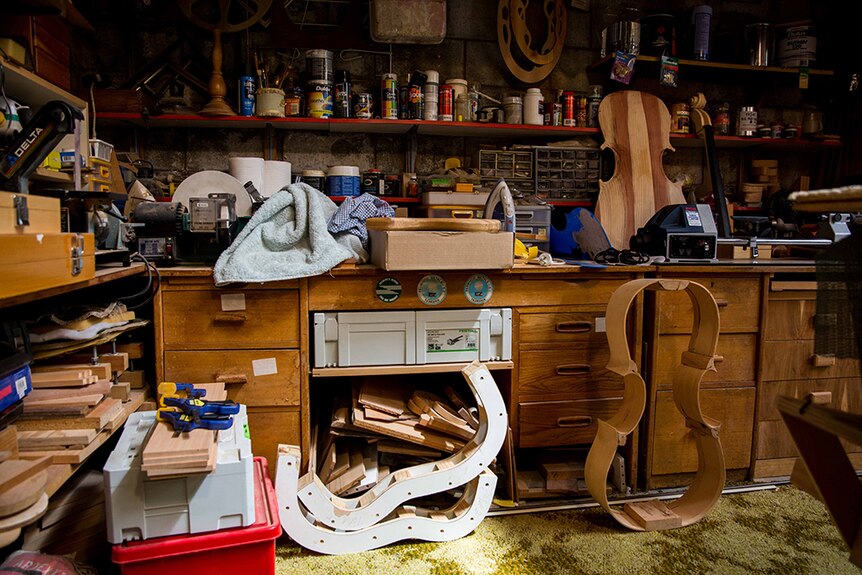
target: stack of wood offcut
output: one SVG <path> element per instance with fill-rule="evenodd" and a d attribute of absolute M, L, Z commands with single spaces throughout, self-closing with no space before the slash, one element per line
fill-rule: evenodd
<path fill-rule="evenodd" d="M 747 205 L 754 206 L 760 206 L 765 198 L 778 191 L 780 187 L 778 176 L 778 160 L 772 160 L 758 159 L 751 161 L 751 166 L 749 174 L 749 181 L 742 185 L 743 202 Z"/>
<path fill-rule="evenodd" d="M 451 386 L 446 388 L 446 397 L 426 391 L 391 385 L 384 380 L 365 377 L 361 384 L 353 388 L 351 397 L 345 396 L 336 400 L 328 434 L 323 439 L 319 461 L 312 461 L 321 480 L 333 494 L 344 496 L 358 495 L 370 489 L 390 473 L 407 466 L 440 459 L 463 448 L 475 434 L 479 424 L 475 407 L 470 407 Z"/>
<path fill-rule="evenodd" d="M 112 383 L 113 374 L 127 364 L 127 357 L 117 358 L 116 366 L 109 361 L 94 364 L 80 363 L 64 363 L 37 365 L 31 367 L 33 390 L 24 398 L 22 415 L 17 421 L 19 450 L 22 458 L 33 459 L 49 456 L 53 464 L 80 464 L 105 442 L 112 432 L 121 426 L 128 415 L 139 407 L 145 397 L 142 391 L 131 392 L 129 383 Z"/>
<path fill-rule="evenodd" d="M 199 428 L 183 433 L 175 432 L 171 424 L 167 422 L 157 422 L 143 450 L 141 468 L 150 479 L 158 479 L 210 472 L 215 469 L 218 455 L 217 431 Z M 195 384 L 195 388 L 206 389 L 205 400 L 221 401 L 226 399 L 227 395 L 223 382 L 209 384 Z"/>
<path fill-rule="evenodd" d="M 47 510 L 48 498 L 46 491 L 49 480 L 48 468 L 51 463 L 50 458 L 44 457 L 32 460 L 20 459 L 17 444 L 17 432 L 15 426 L 8 426 L 0 432 L 0 549 L 17 540 L 23 527 L 38 519 Z"/>
<path fill-rule="evenodd" d="M 106 516 L 104 480 L 102 474 L 96 470 L 76 475 L 59 490 L 50 500 L 44 515 L 24 530 L 22 549 L 27 550 L 59 555 L 75 554 L 76 559 L 96 564 L 95 559 L 109 556 L 110 546 L 105 536 L 105 526 Z"/>
<path fill-rule="evenodd" d="M 588 450 L 565 448 L 541 452 L 537 457 L 535 469 L 518 469 L 516 485 L 519 498 L 527 498 L 589 496 L 585 481 L 584 471 Z M 624 460 L 620 454 L 616 454 L 609 475 L 608 493 L 612 491 L 611 485 L 619 491 L 625 494 Z"/>

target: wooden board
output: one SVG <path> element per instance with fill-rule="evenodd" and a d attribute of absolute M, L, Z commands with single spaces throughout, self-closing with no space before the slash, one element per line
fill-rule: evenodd
<path fill-rule="evenodd" d="M 100 446 L 107 440 L 110 435 L 109 432 L 105 431 L 99 433 L 94 440 L 84 447 L 39 451 L 23 451 L 20 456 L 28 458 L 45 457 L 50 458 L 52 464 L 78 464 L 82 463 Z"/>
<path fill-rule="evenodd" d="M 29 451 L 50 448 L 85 446 L 89 444 L 95 439 L 98 432 L 94 430 L 56 430 L 34 431 L 19 431 L 18 438 L 20 450 Z"/>
<path fill-rule="evenodd" d="M 0 431 L 0 463 L 9 459 L 17 459 L 19 447 L 18 446 L 18 435 L 17 428 L 13 425 L 9 425 Z"/>
<path fill-rule="evenodd" d="M 0 517 L 6 517 L 20 512 L 34 504 L 45 492 L 45 487 L 48 475 L 46 469 L 32 475 L 22 482 L 10 489 L 0 492 Z"/>
<path fill-rule="evenodd" d="M 16 423 L 19 430 L 73 429 L 86 429 L 101 430 L 117 418 L 119 414 L 124 412 L 123 402 L 115 399 L 107 398 L 85 415 L 81 416 L 70 416 L 52 417 L 42 414 L 24 419 L 19 419 Z"/>
<path fill-rule="evenodd" d="M 31 370 L 33 374 L 48 372 L 63 371 L 72 371 L 89 370 L 101 380 L 107 380 L 111 378 L 111 365 L 107 363 L 99 363 L 95 364 L 89 363 L 67 363 L 53 364 L 47 363 L 31 366 Z"/>
<path fill-rule="evenodd" d="M 656 96 L 642 92 L 628 90 L 613 93 L 603 99 L 599 108 L 599 122 L 605 138 L 604 148 L 611 148 L 616 154 L 615 173 L 607 182 L 600 180 L 595 214 L 601 223 L 613 247 L 621 250 L 629 247 L 629 239 L 660 208 L 666 205 L 685 203 L 680 185 L 669 181 L 663 169 L 662 158 L 664 150 L 674 150 L 669 141 L 670 115 L 664 103 Z"/>
<path fill-rule="evenodd" d="M 47 468 L 51 463 L 49 458 L 42 457 L 34 461 L 16 460 L 8 460 L 0 463 L 0 493 L 12 488 L 26 480 L 33 475 Z"/>
<path fill-rule="evenodd" d="M 478 232 L 496 232 L 500 230 L 500 222 L 496 220 L 449 218 L 370 218 L 366 220 L 366 229 L 382 231 L 455 231 Z"/>

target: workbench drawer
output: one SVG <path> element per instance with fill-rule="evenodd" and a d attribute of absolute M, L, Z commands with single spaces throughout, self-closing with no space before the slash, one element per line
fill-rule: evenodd
<path fill-rule="evenodd" d="M 300 402 L 300 353 L 294 350 L 245 350 L 241 351 L 170 351 L 164 353 L 166 380 L 196 383 L 224 381 L 229 399 L 250 406 L 298 406 Z"/>
<path fill-rule="evenodd" d="M 811 340 L 815 338 L 815 331 L 816 301 L 812 299 L 801 299 L 797 300 L 771 300 L 767 304 L 764 335 L 764 339 L 772 341 L 789 340 Z"/>
<path fill-rule="evenodd" d="M 757 456 L 759 460 L 766 459 L 777 459 L 798 456 L 797 448 L 787 427 L 783 420 L 763 421 L 758 424 L 758 443 Z M 847 453 L 862 453 L 862 446 L 842 439 L 841 443 Z"/>
<path fill-rule="evenodd" d="M 610 354 L 607 342 L 597 342 L 582 346 L 541 350 L 521 351 L 519 355 L 518 370 L 518 397 L 520 402 L 573 400 L 618 397 L 622 396 L 623 384 L 622 378 L 606 369 Z"/>
<path fill-rule="evenodd" d="M 162 336 L 166 350 L 290 348 L 300 348 L 300 336 L 298 290 L 199 290 L 164 291 L 163 296 L 163 327 Z"/>
<path fill-rule="evenodd" d="M 523 403 L 519 405 L 519 447 L 539 447 L 582 444 L 591 444 L 597 431 L 598 419 L 608 419 L 618 411 L 622 404 L 622 397 L 615 398 L 572 401 L 543 402 Z"/>
<path fill-rule="evenodd" d="M 781 417 L 777 407 L 778 398 L 782 396 L 804 399 L 811 392 L 826 392 L 831 393 L 831 401 L 826 405 L 839 410 L 852 413 L 862 413 L 862 387 L 858 378 L 845 378 L 841 379 L 816 379 L 773 381 L 762 382 L 758 389 L 758 421 L 781 421 Z"/>
<path fill-rule="evenodd" d="M 695 278 L 681 278 L 690 279 L 705 286 L 712 294 L 718 305 L 720 316 L 720 328 L 723 333 L 734 332 L 758 332 L 760 323 L 760 280 L 756 278 Z M 660 333 L 692 333 L 692 304 L 686 292 L 668 292 L 660 291 L 656 293 L 657 303 L 657 311 Z"/>
<path fill-rule="evenodd" d="M 755 387 L 701 390 L 700 401 L 703 413 L 721 423 L 719 434 L 727 470 L 749 468 L 751 453 L 755 397 Z M 652 442 L 652 456 L 651 475 L 688 473 L 697 471 L 698 457 L 695 441 L 695 432 L 686 427 L 684 418 L 675 405 L 672 391 L 657 391 L 653 413 L 655 420 Z"/>
<path fill-rule="evenodd" d="M 607 346 L 607 338 L 604 325 L 605 311 L 581 311 L 550 313 L 520 313 L 518 340 L 519 344 L 532 343 L 547 345 L 567 343 L 583 343 L 587 344 L 602 342 Z"/>
<path fill-rule="evenodd" d="M 716 362 L 716 372 L 706 371 L 701 383 L 715 387 L 715 382 L 721 382 L 720 387 L 739 386 L 750 386 L 754 384 L 756 376 L 756 334 L 720 334 L 715 354 L 720 357 Z M 656 346 L 652 380 L 658 389 L 671 389 L 673 384 L 673 375 L 680 362 L 681 354 L 689 348 L 690 335 L 660 335 Z"/>
<path fill-rule="evenodd" d="M 822 356 L 814 354 L 814 340 L 801 340 L 797 341 L 763 341 L 762 377 L 764 381 L 803 379 L 859 377 L 859 360 L 851 358 L 837 358 L 833 356 Z"/>

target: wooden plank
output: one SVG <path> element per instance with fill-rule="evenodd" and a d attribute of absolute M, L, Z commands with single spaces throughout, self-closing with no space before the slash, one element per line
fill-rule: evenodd
<path fill-rule="evenodd" d="M 107 353 L 99 355 L 99 363 L 110 363 L 112 372 L 125 372 L 129 366 L 129 353 L 117 352 L 119 353 Z"/>
<path fill-rule="evenodd" d="M 45 486 L 47 482 L 47 470 L 42 470 L 26 478 L 18 484 L 6 490 L 0 492 L 0 517 L 4 517 L 18 513 L 34 504 L 41 496 L 45 491 Z"/>
<path fill-rule="evenodd" d="M 81 369 L 79 370 L 64 370 L 44 371 L 33 373 L 31 371 L 31 381 L 35 384 L 40 384 L 56 382 L 61 384 L 65 382 L 79 382 L 85 378 L 89 379 L 93 374 L 92 370 L 88 369 Z"/>
<path fill-rule="evenodd" d="M 85 415 L 76 417 L 69 416 L 57 417 L 48 417 L 44 416 L 18 420 L 17 425 L 20 430 L 70 429 L 88 429 L 101 430 L 123 410 L 123 402 L 110 398 L 101 400 L 102 402 Z"/>
<path fill-rule="evenodd" d="M 143 389 L 146 385 L 145 371 L 141 370 L 137 370 L 133 371 L 126 371 L 118 376 L 118 382 L 129 384 L 132 389 Z"/>
<path fill-rule="evenodd" d="M 119 343 L 116 343 L 116 351 L 122 353 L 128 354 L 129 359 L 142 359 L 144 356 L 144 346 L 143 342 L 129 342 Z M 113 344 L 103 344 L 97 348 L 100 354 L 106 354 L 113 353 Z"/>
<path fill-rule="evenodd" d="M 682 526 L 682 518 L 670 509 L 661 500 L 637 501 L 624 504 L 624 511 L 628 515 L 637 523 L 648 531 L 670 529 Z"/>
<path fill-rule="evenodd" d="M 10 425 L 0 430 L 0 462 L 12 459 L 17 459 L 19 446 L 18 445 L 18 433 L 17 429 L 14 425 Z"/>
<path fill-rule="evenodd" d="M 45 469 L 51 464 L 51 460 L 45 457 L 41 457 L 31 461 L 27 461 L 19 459 L 13 460 L 8 460 L 0 463 L 0 493 L 12 488 L 33 475 Z"/>
<path fill-rule="evenodd" d="M 500 228 L 500 221 L 491 219 L 479 219 L 471 218 L 467 219 L 453 218 L 368 218 L 365 223 L 368 230 L 389 231 L 455 231 L 478 232 L 498 232 Z"/>
<path fill-rule="evenodd" d="M 121 382 L 116 384 L 112 385 L 109 393 L 110 398 L 119 400 L 124 402 L 130 400 L 131 384 L 126 382 Z"/>
<path fill-rule="evenodd" d="M 24 398 L 24 411 L 26 412 L 40 409 L 47 410 L 51 408 L 78 407 L 92 407 L 97 405 L 103 398 L 104 394 L 91 394 L 87 394 L 68 397 L 40 399 L 34 399 L 28 396 Z"/>
<path fill-rule="evenodd" d="M 111 364 L 102 362 L 94 364 L 90 361 L 68 363 L 68 356 L 61 356 L 59 359 L 63 360 L 67 363 L 42 363 L 32 366 L 30 370 L 36 373 L 41 373 L 55 371 L 72 371 L 89 370 L 101 380 L 107 380 L 111 378 Z"/>
<path fill-rule="evenodd" d="M 93 441 L 86 446 L 78 449 L 68 449 L 37 451 L 26 451 L 22 452 L 22 456 L 27 458 L 46 457 L 50 458 L 52 464 L 78 464 L 82 463 L 100 446 L 105 442 L 110 435 L 110 432 L 100 432 Z"/>
<path fill-rule="evenodd" d="M 88 430 L 59 430 L 37 431 L 21 431 L 18 435 L 18 442 L 21 450 L 35 450 L 56 447 L 86 446 L 94 440 L 98 432 L 89 428 Z"/>
<path fill-rule="evenodd" d="M 358 484 L 365 475 L 366 470 L 363 460 L 363 455 L 362 451 L 358 449 L 350 450 L 349 459 L 349 467 L 347 471 L 326 485 L 327 489 L 334 494 L 337 495 Z"/>
<path fill-rule="evenodd" d="M 400 417 L 407 411 L 407 401 L 412 393 L 409 389 L 402 387 L 396 387 L 389 385 L 387 381 L 380 379 L 376 379 L 366 378 L 363 382 L 359 393 L 358 400 L 361 405 L 392 415 Z"/>
<path fill-rule="evenodd" d="M 96 382 L 87 386 L 85 389 L 77 388 L 53 388 L 34 389 L 27 395 L 26 399 L 35 401 L 76 397 L 83 392 L 87 394 L 96 394 L 109 395 L 112 386 L 110 379 L 101 379 Z"/>

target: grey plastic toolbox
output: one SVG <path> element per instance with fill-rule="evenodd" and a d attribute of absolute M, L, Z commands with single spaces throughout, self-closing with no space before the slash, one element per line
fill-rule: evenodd
<path fill-rule="evenodd" d="M 601 151 L 597 148 L 573 147 L 534 146 L 535 158 L 534 172 L 536 193 L 543 197 L 559 199 L 590 200 L 590 194 L 598 192 L 599 186 Z"/>

